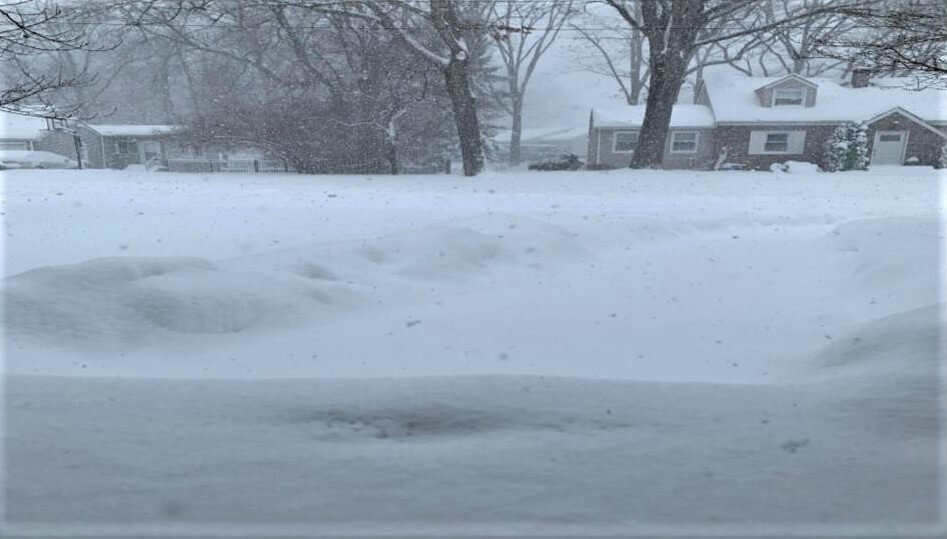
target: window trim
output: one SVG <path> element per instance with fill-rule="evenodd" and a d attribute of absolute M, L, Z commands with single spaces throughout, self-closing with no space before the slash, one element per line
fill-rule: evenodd
<path fill-rule="evenodd" d="M 700 132 L 696 130 L 680 130 L 671 132 L 671 138 L 670 142 L 669 153 L 676 154 L 694 154 L 698 152 L 700 137 Z M 691 150 L 675 150 L 674 148 L 675 140 L 678 134 L 694 134 L 694 148 Z"/>
<path fill-rule="evenodd" d="M 774 88 L 771 95 L 771 101 L 770 105 L 773 107 L 781 106 L 790 107 L 804 107 L 806 103 L 808 94 L 808 88 Z M 777 104 L 777 94 L 780 92 L 798 92 L 800 96 L 800 102 L 797 104 L 790 104 L 786 103 L 782 104 Z"/>
<path fill-rule="evenodd" d="M 764 134 L 762 146 L 760 150 L 762 154 L 771 155 L 779 155 L 790 154 L 791 149 L 790 145 L 791 141 L 791 131 L 765 131 Z M 786 150 L 782 151 L 774 151 L 765 149 L 768 142 L 768 137 L 771 135 L 786 135 L 786 141 L 785 139 Z"/>
<path fill-rule="evenodd" d="M 617 130 L 612 133 L 612 153 L 619 154 L 630 154 L 634 153 L 634 149 L 630 150 L 618 150 L 617 148 L 618 138 L 619 134 L 635 133 L 635 145 L 637 145 L 638 137 L 640 137 L 640 130 Z"/>

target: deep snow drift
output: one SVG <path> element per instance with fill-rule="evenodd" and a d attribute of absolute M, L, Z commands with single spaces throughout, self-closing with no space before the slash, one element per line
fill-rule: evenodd
<path fill-rule="evenodd" d="M 895 168 L 858 173 L 650 172 L 495 174 L 469 180 L 457 177 L 336 177 L 197 175 L 87 171 L 15 171 L 3 177 L 6 274 L 3 284 L 7 390 L 7 520 L 25 530 L 67 531 L 109 524 L 179 526 L 159 530 L 200 531 L 203 524 L 247 523 L 323 532 L 440 531 L 672 532 L 720 524 L 719 533 L 786 525 L 844 525 L 867 530 L 938 531 L 943 503 L 939 398 L 944 371 L 942 178 L 931 169 Z"/>

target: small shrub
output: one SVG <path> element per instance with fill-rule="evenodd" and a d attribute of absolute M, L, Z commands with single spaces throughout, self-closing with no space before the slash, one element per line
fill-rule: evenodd
<path fill-rule="evenodd" d="M 548 171 L 577 170 L 583 167 L 583 163 L 575 154 L 568 154 L 559 157 L 558 159 L 544 161 L 539 163 L 529 164 L 529 170 Z"/>
<path fill-rule="evenodd" d="M 824 149 L 824 170 L 831 172 L 850 170 L 867 170 L 869 161 L 867 128 L 863 123 L 849 122 L 838 127 L 826 143 Z"/>

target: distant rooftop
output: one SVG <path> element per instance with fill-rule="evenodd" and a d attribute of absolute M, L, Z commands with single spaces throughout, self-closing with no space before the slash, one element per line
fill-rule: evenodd
<path fill-rule="evenodd" d="M 535 128 L 526 128 L 521 131 L 521 143 L 537 144 L 548 143 L 573 140 L 579 138 L 585 138 L 588 134 L 588 128 L 586 124 L 581 126 L 566 126 Z M 511 140 L 511 131 L 506 130 L 498 132 L 494 140 L 507 143 Z"/>
<path fill-rule="evenodd" d="M 47 127 L 47 123 L 45 118 L 34 116 L 30 116 L 0 111 L 0 139 L 23 140 L 37 140 L 42 137 L 42 133 Z"/>
<path fill-rule="evenodd" d="M 645 111 L 645 105 L 607 107 L 592 109 L 594 127 L 640 127 L 643 122 Z M 701 105 L 677 104 L 672 108 L 671 127 L 709 128 L 714 126 L 714 115 L 708 107 Z"/>
<path fill-rule="evenodd" d="M 120 125 L 116 124 L 106 125 L 103 124 L 99 125 L 90 125 L 88 126 L 101 135 L 106 136 L 153 136 L 164 135 L 173 133 L 181 128 L 180 126 L 170 125 Z"/>

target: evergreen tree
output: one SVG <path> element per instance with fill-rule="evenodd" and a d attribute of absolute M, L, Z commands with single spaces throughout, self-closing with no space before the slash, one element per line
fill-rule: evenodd
<path fill-rule="evenodd" d="M 869 161 L 867 128 L 863 123 L 849 122 L 839 126 L 825 144 L 823 168 L 827 171 L 832 172 L 850 170 L 867 170 Z"/>

